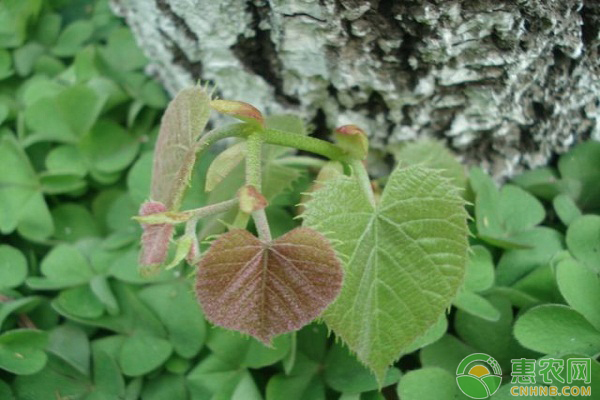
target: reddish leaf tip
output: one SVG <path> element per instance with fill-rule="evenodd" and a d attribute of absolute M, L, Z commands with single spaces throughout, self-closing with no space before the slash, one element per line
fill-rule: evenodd
<path fill-rule="evenodd" d="M 258 123 L 262 128 L 265 125 L 264 118 L 261 112 L 256 108 L 250 104 L 241 101 L 227 100 L 212 100 L 210 104 L 213 109 L 218 112 L 227 115 L 234 117 L 245 122 L 251 122 Z"/>
<path fill-rule="evenodd" d="M 369 143 L 367 135 L 365 131 L 355 125 L 346 125 L 338 127 L 334 132 L 334 135 L 339 146 L 343 148 L 344 151 L 359 159 L 365 159 L 367 155 L 369 147 Z"/>
<path fill-rule="evenodd" d="M 239 206 L 242 211 L 246 213 L 251 213 L 263 209 L 267 207 L 268 203 L 267 199 L 259 192 L 257 188 L 251 185 L 244 185 L 238 192 Z"/>
<path fill-rule="evenodd" d="M 335 132 L 340 134 L 347 135 L 365 135 L 366 137 L 366 134 L 362 129 L 355 125 L 349 124 L 351 125 L 344 125 L 337 128 L 336 128 Z"/>

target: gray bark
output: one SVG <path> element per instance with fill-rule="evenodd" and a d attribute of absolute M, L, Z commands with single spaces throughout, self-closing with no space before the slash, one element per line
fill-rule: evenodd
<path fill-rule="evenodd" d="M 423 136 L 443 139 L 469 163 L 481 165 L 499 178 L 512 175 L 523 168 L 543 165 L 578 141 L 592 138 L 600 141 L 600 3 L 596 0 L 471 0 L 467 1 L 425 0 L 399 1 L 364 0 L 112 0 L 113 9 L 125 18 L 152 63 L 149 71 L 157 76 L 172 94 L 202 78 L 215 84 L 220 97 L 248 101 L 267 113 L 288 110 L 299 112 L 321 130 L 346 123 L 355 123 L 370 132 L 373 147 L 386 151 L 395 143 Z"/>

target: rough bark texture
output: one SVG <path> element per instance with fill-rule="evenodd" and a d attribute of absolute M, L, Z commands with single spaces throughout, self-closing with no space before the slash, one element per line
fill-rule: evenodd
<path fill-rule="evenodd" d="M 483 165 L 499 178 L 511 175 L 523 168 L 543 164 L 578 141 L 589 138 L 600 139 L 600 3 L 596 0 L 480 0 L 458 1 L 436 0 L 255 0 L 112 0 L 114 11 L 125 17 L 151 61 L 150 73 L 157 74 L 171 94 L 201 78 L 216 83 L 220 97 L 247 101 L 267 112 L 286 110 L 300 111 L 320 129 L 348 123 L 359 124 L 371 133 L 373 147 L 385 150 L 391 144 L 421 136 L 442 138 L 469 162 Z"/>

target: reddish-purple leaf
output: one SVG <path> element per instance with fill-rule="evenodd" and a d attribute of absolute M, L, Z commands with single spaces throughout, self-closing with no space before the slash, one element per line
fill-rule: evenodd
<path fill-rule="evenodd" d="M 151 193 L 151 199 L 162 203 L 171 211 L 178 209 L 184 191 L 189 181 L 191 170 L 195 162 L 196 154 L 195 144 L 203 132 L 208 121 L 210 110 L 210 97 L 200 85 L 181 90 L 169 104 L 162 118 L 159 135 L 156 143 L 153 166 Z"/>
<path fill-rule="evenodd" d="M 170 240 L 173 234 L 174 226 L 171 224 L 141 224 L 143 231 L 141 243 L 141 248 L 139 258 L 139 264 L 143 266 L 154 266 L 162 264 L 165 260 L 167 255 Z M 140 208 L 139 215 L 144 216 L 167 211 L 166 206 L 162 203 L 154 201 L 143 202 Z"/>
<path fill-rule="evenodd" d="M 207 319 L 217 325 L 249 334 L 268 344 L 274 336 L 299 329 L 317 317 L 337 296 L 341 288 L 343 275 L 342 267 L 327 239 L 311 228 L 300 227 L 269 243 L 263 242 L 245 230 L 232 230 L 215 241 L 198 265 L 196 292 Z"/>

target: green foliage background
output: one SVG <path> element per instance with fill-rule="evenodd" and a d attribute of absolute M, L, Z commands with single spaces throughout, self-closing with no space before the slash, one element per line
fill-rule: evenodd
<path fill-rule="evenodd" d="M 467 179 L 436 143 L 409 145 L 396 152 L 399 161 L 445 168 L 459 186 L 466 186 L 472 220 L 471 257 L 465 283 L 448 315 L 441 318 L 387 374 L 386 387 L 381 393 L 373 376 L 317 322 L 294 334 L 281 335 L 270 349 L 249 338 L 208 326 L 193 297 L 190 267 L 184 265 L 150 278 L 142 278 L 136 269 L 140 226 L 130 219 L 149 193 L 151 156 L 159 119 L 168 99 L 159 84 L 142 73 L 147 62 L 127 28 L 111 14 L 106 1 L 49 0 L 5 0 L 0 3 L 0 281 L 0 399 L 139 399 L 360 399 L 399 398 L 407 400 L 461 399 L 453 377 L 460 359 L 473 352 L 485 352 L 495 357 L 508 377 L 511 359 L 580 356 L 597 357 L 600 347 L 600 143 L 586 142 L 560 158 L 556 168 L 542 168 L 525 173 L 499 189 L 480 169 L 473 169 Z M 293 206 L 298 203 L 314 171 L 273 163 L 271 182 L 295 182 L 281 193 L 274 191 L 268 212 L 276 236 L 296 226 Z M 227 181 L 239 178 L 238 170 L 208 197 L 202 190 L 211 155 L 199 162 L 183 207 L 197 207 L 229 194 Z M 593 394 L 600 389 L 600 365 L 593 361 Z M 508 399 L 510 385 L 503 386 L 493 399 Z M 203 226 L 206 232 L 214 231 L 219 224 L 213 220 Z M 272 160 L 285 154 L 273 153 Z"/>

